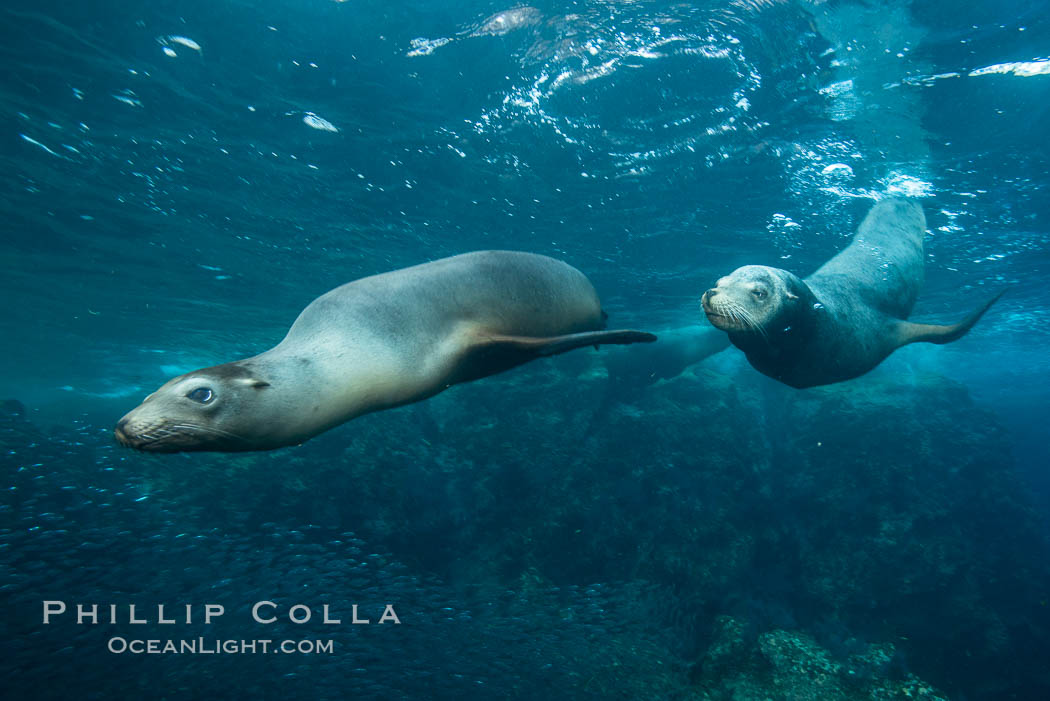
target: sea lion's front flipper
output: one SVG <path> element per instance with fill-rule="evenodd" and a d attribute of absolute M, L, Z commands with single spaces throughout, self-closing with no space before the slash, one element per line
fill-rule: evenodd
<path fill-rule="evenodd" d="M 944 344 L 952 342 L 964 336 L 993 304 L 1003 295 L 1002 291 L 990 299 L 961 322 L 953 325 L 941 325 L 921 324 L 904 321 L 899 322 L 898 329 L 900 346 L 917 342 L 926 342 L 938 344 Z"/>
<path fill-rule="evenodd" d="M 641 342 L 647 343 L 656 341 L 658 337 L 649 333 L 632 330 L 604 330 L 551 337 L 533 337 L 502 335 L 481 335 L 467 351 L 459 364 L 459 369 L 454 378 L 454 382 L 465 382 L 489 376 L 512 368 L 538 358 L 555 355 L 579 348 L 604 344 L 629 344 Z"/>

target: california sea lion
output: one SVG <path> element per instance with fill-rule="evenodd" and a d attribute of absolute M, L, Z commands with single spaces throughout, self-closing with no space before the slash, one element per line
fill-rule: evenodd
<path fill-rule="evenodd" d="M 866 373 L 899 347 L 913 342 L 949 343 L 963 336 L 998 298 L 998 294 L 958 324 L 944 326 L 907 322 L 923 281 L 923 240 L 926 224 L 920 205 L 895 197 L 874 205 L 849 246 L 804 280 L 787 271 L 771 267 L 752 265 L 739 268 L 702 295 L 702 305 L 711 324 L 727 332 L 731 342 L 745 353 L 753 368 L 792 387 L 803 388 L 843 381 Z"/>
<path fill-rule="evenodd" d="M 119 421 L 114 434 L 122 444 L 143 450 L 164 452 L 262 450 L 297 444 L 359 415 L 422 400 L 455 384 L 490 376 L 542 356 L 555 355 L 578 347 L 655 341 L 655 335 L 629 330 L 606 331 L 598 296 L 589 280 L 575 268 L 549 257 L 519 252 L 483 250 L 353 281 L 322 295 L 305 308 L 279 345 L 255 357 L 194 371 L 170 380 Z"/>
<path fill-rule="evenodd" d="M 603 354 L 602 359 L 605 364 L 614 393 L 622 397 L 624 393 L 638 390 L 662 380 L 675 378 L 691 366 L 731 346 L 725 334 L 707 324 L 697 325 L 671 328 L 657 331 L 659 342 L 644 347 L 613 349 Z"/>

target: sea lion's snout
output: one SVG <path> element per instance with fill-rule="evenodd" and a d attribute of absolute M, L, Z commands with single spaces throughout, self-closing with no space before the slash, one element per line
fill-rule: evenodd
<path fill-rule="evenodd" d="M 125 428 L 127 425 L 127 418 L 125 417 L 118 422 L 114 430 L 114 434 L 115 438 L 121 445 L 130 447 L 131 443 L 129 438 L 125 432 Z"/>
<path fill-rule="evenodd" d="M 721 309 L 721 300 L 717 299 L 721 293 L 717 287 L 712 287 L 704 292 L 701 298 L 701 306 L 709 320 L 718 327 L 719 321 L 724 315 Z"/>
<path fill-rule="evenodd" d="M 114 429 L 114 436 L 117 442 L 123 446 L 145 452 L 174 452 L 203 449 L 198 446 L 199 440 L 193 432 L 180 426 L 171 426 L 159 425 L 144 426 L 125 418 L 120 420 Z"/>
<path fill-rule="evenodd" d="M 114 429 L 114 437 L 120 445 L 144 452 L 175 452 L 183 450 L 194 449 L 195 437 L 191 426 L 183 426 L 164 419 L 151 416 L 143 416 L 140 407 L 126 415 L 118 421 Z"/>
<path fill-rule="evenodd" d="M 118 421 L 114 429 L 114 437 L 120 445 L 138 450 L 152 450 L 151 444 L 156 439 L 149 430 L 144 430 L 141 423 L 133 420 L 134 411 L 126 415 Z"/>

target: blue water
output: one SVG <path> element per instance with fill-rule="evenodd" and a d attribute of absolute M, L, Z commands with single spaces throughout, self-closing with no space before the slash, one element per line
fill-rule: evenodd
<path fill-rule="evenodd" d="M 0 647 L 10 698 L 270 697 L 335 698 L 725 698 L 735 684 L 740 698 L 868 698 L 877 684 L 929 684 L 947 699 L 1047 698 L 1050 682 L 1041 653 L 1050 643 L 1046 513 L 1050 500 L 1046 439 L 1050 156 L 1050 5 L 1044 2 L 590 2 L 511 5 L 488 2 L 11 2 L 0 8 L 1 212 L 0 398 L 7 398 L 0 427 L 5 496 L 0 505 Z M 1001 289 L 1007 294 L 964 340 L 944 347 L 905 347 L 863 379 L 800 393 L 761 378 L 731 348 L 658 385 L 610 383 L 605 351 L 577 351 L 338 428 L 300 448 L 253 456 L 143 456 L 112 443 L 113 422 L 170 376 L 269 349 L 313 297 L 355 278 L 479 248 L 523 249 L 565 259 L 592 279 L 613 325 L 662 332 L 705 324 L 697 299 L 720 276 L 748 262 L 776 265 L 805 276 L 845 245 L 874 199 L 893 192 L 919 198 L 928 218 L 926 281 L 914 318 L 950 323 Z M 108 639 L 131 632 L 143 637 L 332 638 L 334 655 L 136 656 L 106 652 Z M 220 624 L 113 626 L 41 625 L 42 600 L 107 604 L 226 604 Z M 402 626 L 256 625 L 246 611 L 259 599 L 378 612 L 395 600 Z M 805 642 L 808 663 L 793 666 L 778 635 Z M 842 667 L 816 679 L 816 649 Z"/>

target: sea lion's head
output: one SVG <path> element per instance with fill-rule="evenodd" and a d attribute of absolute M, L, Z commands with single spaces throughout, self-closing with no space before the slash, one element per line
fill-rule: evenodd
<path fill-rule="evenodd" d="M 123 445 L 145 451 L 156 452 L 256 450 L 274 439 L 275 430 L 267 436 L 266 403 L 261 394 L 270 391 L 270 384 L 246 366 L 239 363 L 230 363 L 190 372 L 172 379 L 144 399 L 142 403 L 119 421 L 114 432 L 115 438 Z"/>
<path fill-rule="evenodd" d="M 727 276 L 720 278 L 714 287 L 704 292 L 701 302 L 708 320 L 717 328 L 735 335 L 754 335 L 766 337 L 770 330 L 789 328 L 797 317 L 806 299 L 812 296 L 804 282 L 788 271 L 765 266 L 749 265 L 737 269 Z"/>

